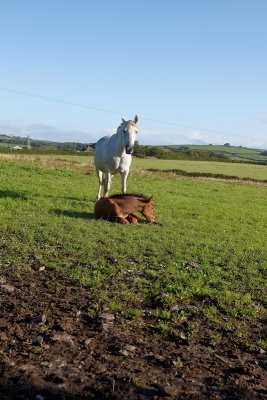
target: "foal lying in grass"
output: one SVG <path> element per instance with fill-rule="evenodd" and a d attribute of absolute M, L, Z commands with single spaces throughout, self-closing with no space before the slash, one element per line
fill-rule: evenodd
<path fill-rule="evenodd" d="M 100 218 L 105 219 L 111 221 L 118 222 L 122 224 L 131 224 L 141 222 L 154 222 L 155 218 L 153 207 L 152 196 L 150 197 L 142 195 L 134 194 L 124 194 L 120 195 L 113 195 L 109 197 L 103 197 L 98 200 L 95 205 L 94 213 L 96 218 Z M 138 216 L 133 213 L 139 212 L 147 219 L 144 220 Z"/>

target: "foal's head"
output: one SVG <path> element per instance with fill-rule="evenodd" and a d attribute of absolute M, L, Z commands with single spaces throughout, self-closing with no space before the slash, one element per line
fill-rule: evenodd
<path fill-rule="evenodd" d="M 123 130 L 124 139 L 125 145 L 125 150 L 127 154 L 131 154 L 133 153 L 136 136 L 138 130 L 137 128 L 138 116 L 136 115 L 133 121 L 127 121 L 122 118 L 122 123 L 121 127 Z"/>
<path fill-rule="evenodd" d="M 153 198 L 152 196 L 150 197 L 142 200 L 143 204 L 144 202 L 144 207 L 142 211 L 141 212 L 144 217 L 150 222 L 154 222 L 155 218 L 154 207 L 152 200 Z"/>

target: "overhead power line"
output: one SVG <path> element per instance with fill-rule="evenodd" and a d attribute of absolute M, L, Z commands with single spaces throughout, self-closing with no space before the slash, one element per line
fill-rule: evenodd
<path fill-rule="evenodd" d="M 78 103 L 68 101 L 51 97 L 40 95 L 35 94 L 27 92 L 11 89 L 3 87 L 0 87 L 1 92 L 2 91 L 20 95 L 39 99 L 53 102 L 67 105 L 71 106 L 75 106 L 75 107 L 88 109 L 97 111 L 109 113 L 111 114 L 122 115 L 120 112 L 114 111 L 109 110 L 91 106 L 86 105 Z M 127 115 L 129 114 L 125 114 L 123 115 Z"/>
<path fill-rule="evenodd" d="M 29 97 L 56 103 L 63 104 L 80 108 L 102 112 L 118 115 L 130 116 L 130 113 L 123 113 L 118 111 L 101 108 L 78 103 L 51 97 L 40 95 L 22 91 L 0 86 L 0 91 Z M 232 133 L 215 130 L 182 124 L 163 120 L 159 120 L 150 118 L 143 116 L 139 116 L 139 119 L 160 124 L 174 126 L 187 129 L 200 131 L 218 134 L 227 136 L 240 138 L 245 139 L 251 139 L 253 138 L 232 134 Z M 258 139 L 254 137 L 253 140 Z M 261 138 L 257 140 L 262 140 Z"/>

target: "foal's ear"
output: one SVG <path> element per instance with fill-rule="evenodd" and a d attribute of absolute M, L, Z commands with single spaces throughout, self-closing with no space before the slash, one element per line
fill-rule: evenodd
<path fill-rule="evenodd" d="M 133 121 L 136 125 L 138 121 L 138 117 L 136 114 Z"/>
<path fill-rule="evenodd" d="M 122 117 L 122 121 L 125 122 L 127 121 L 125 119 L 123 115 Z"/>
<path fill-rule="evenodd" d="M 151 202 L 153 200 L 153 196 L 151 196 L 147 199 L 147 203 Z"/>

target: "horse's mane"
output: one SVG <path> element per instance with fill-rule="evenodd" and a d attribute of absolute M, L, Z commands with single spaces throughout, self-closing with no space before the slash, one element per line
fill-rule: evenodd
<path fill-rule="evenodd" d="M 126 121 L 127 120 L 123 121 L 118 127 L 117 129 L 117 133 L 121 127 L 128 124 L 129 123 L 133 123 L 133 121 L 132 120 Z"/>
<path fill-rule="evenodd" d="M 147 196 L 143 194 L 132 193 L 128 193 L 126 194 L 114 194 L 109 196 L 109 198 L 116 198 L 131 197 L 129 196 L 136 197 L 142 198 L 146 200 L 151 196 Z"/>
<path fill-rule="evenodd" d="M 125 122 L 129 123 L 127 122 L 129 121 L 124 121 L 118 126 L 117 131 L 118 132 L 122 127 L 122 126 L 126 125 Z"/>

